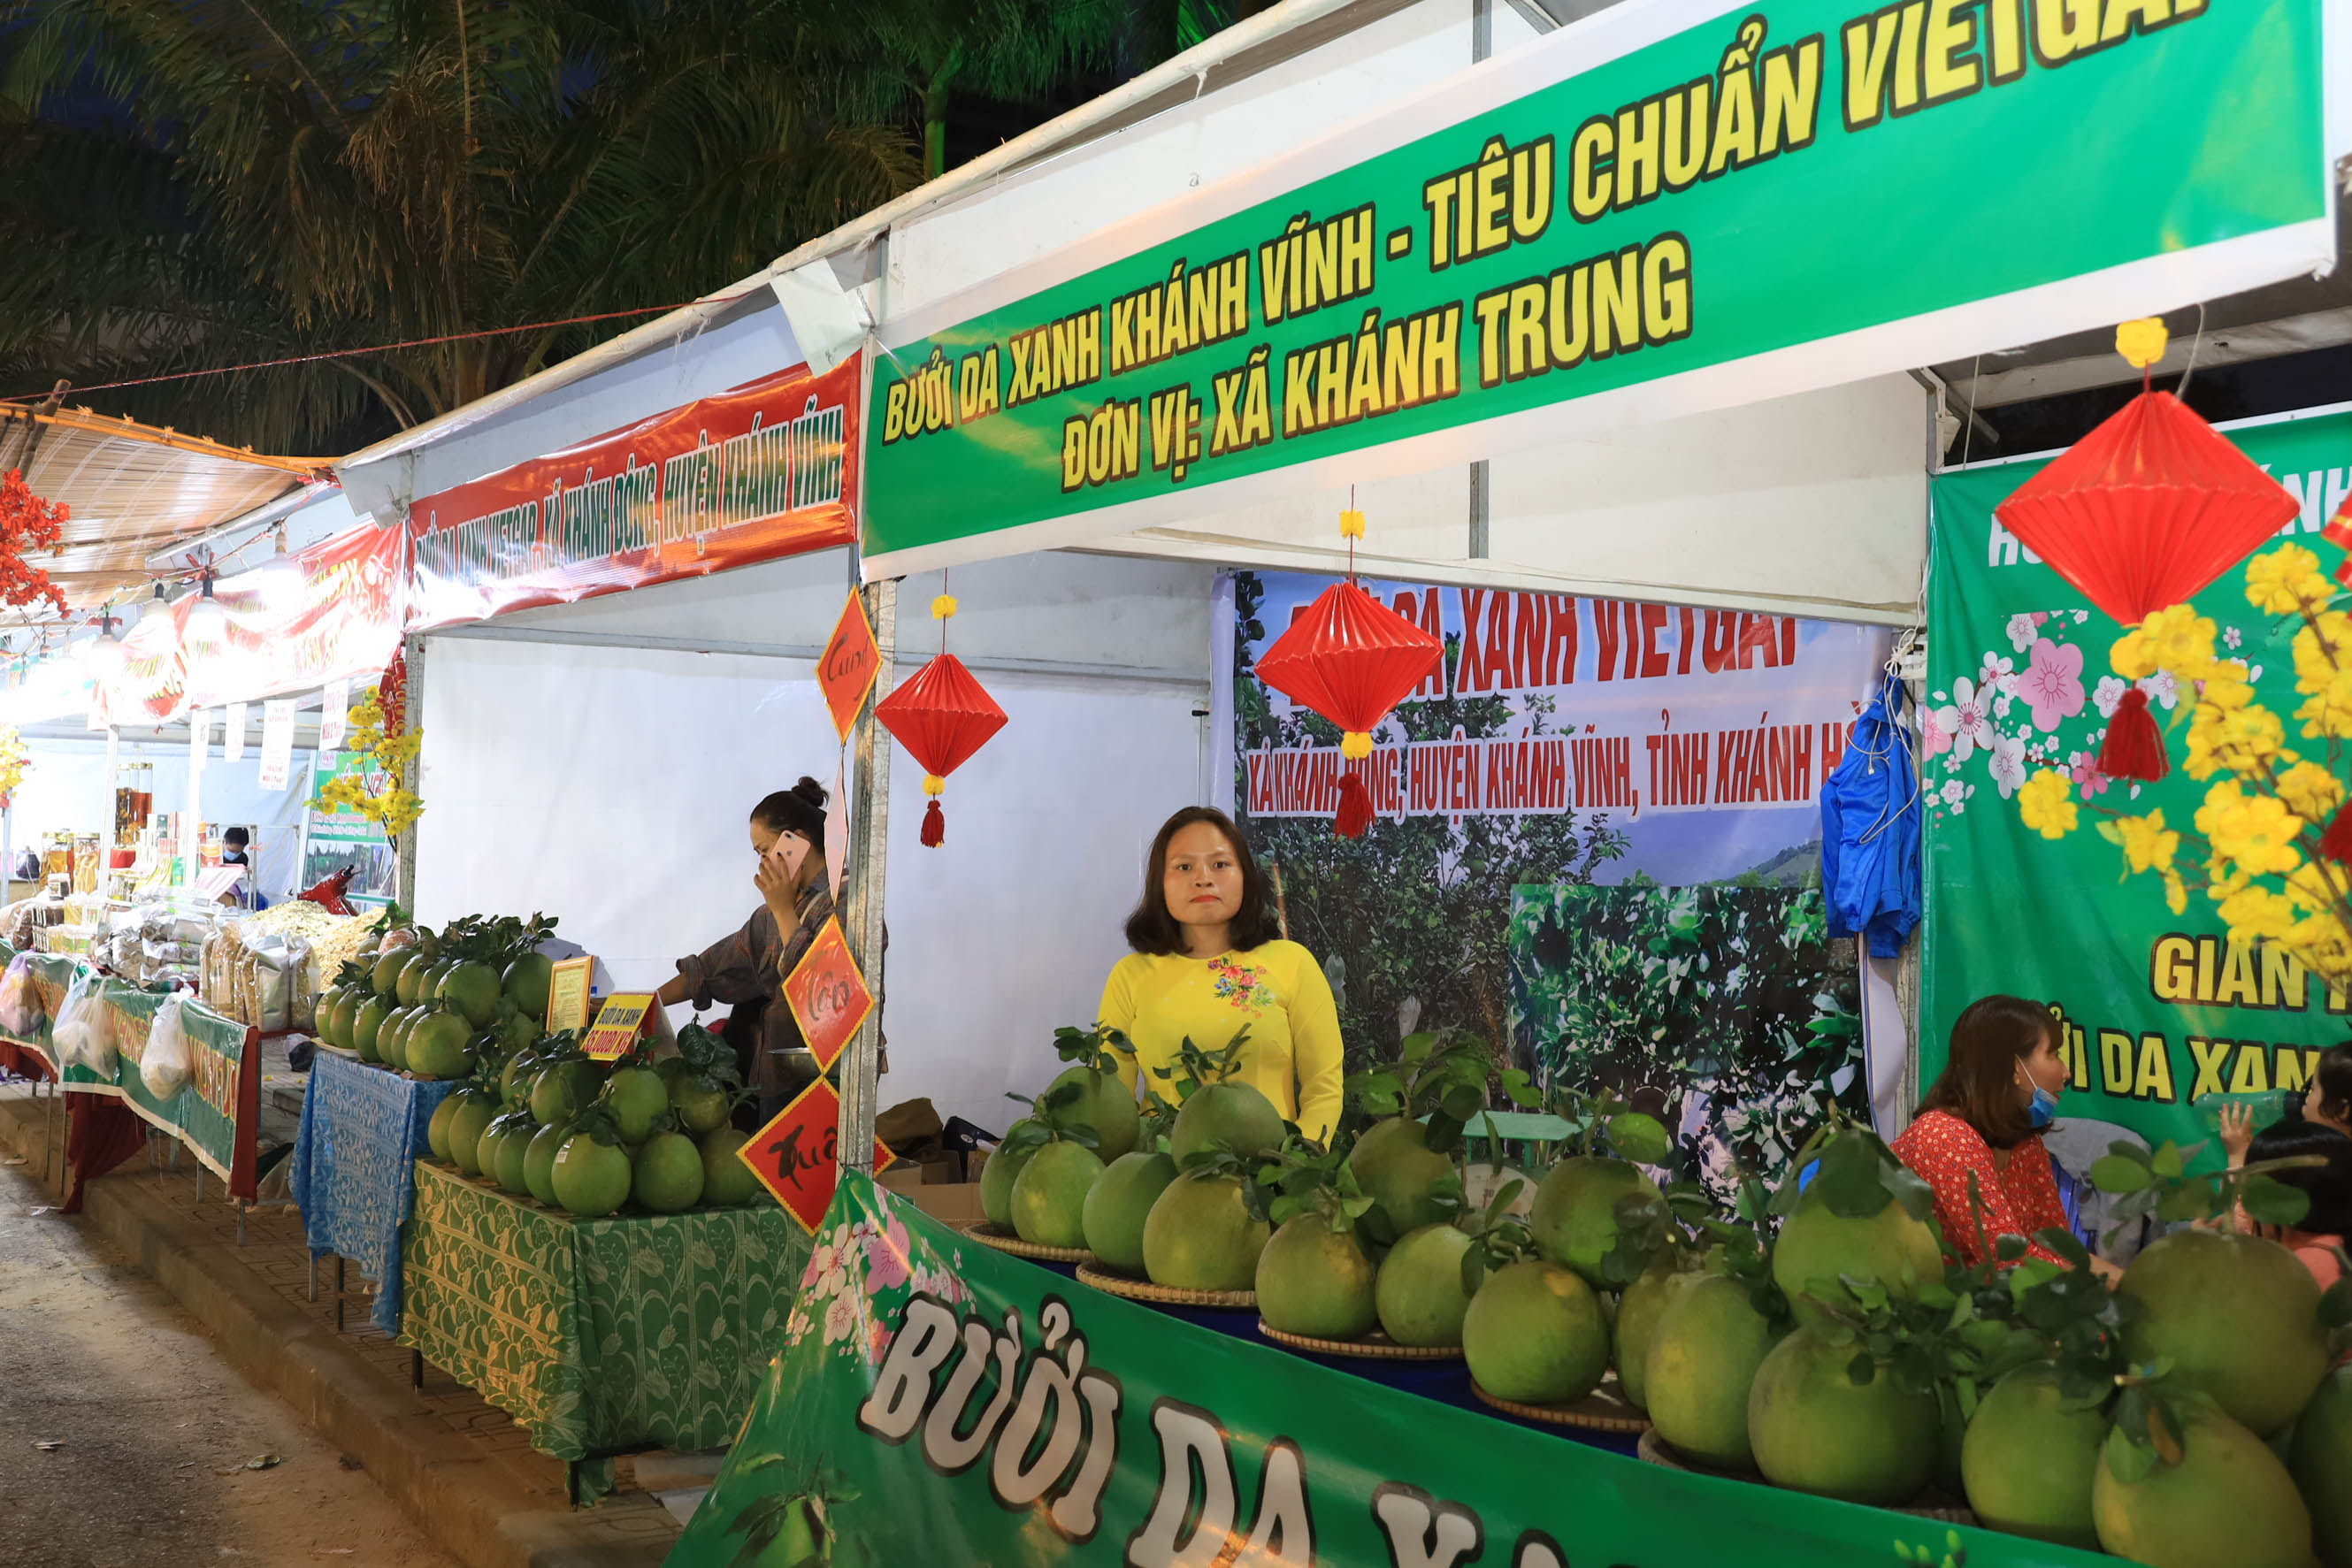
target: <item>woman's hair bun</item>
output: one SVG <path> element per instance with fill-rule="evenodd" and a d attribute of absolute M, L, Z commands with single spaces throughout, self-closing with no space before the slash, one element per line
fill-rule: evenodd
<path fill-rule="evenodd" d="M 792 789 L 790 792 L 821 810 L 824 809 L 829 798 L 829 790 L 812 777 L 803 776 Z"/>

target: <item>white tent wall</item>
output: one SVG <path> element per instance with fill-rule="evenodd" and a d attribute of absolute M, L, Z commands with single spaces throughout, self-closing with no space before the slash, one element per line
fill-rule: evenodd
<path fill-rule="evenodd" d="M 1655 601 L 1907 626 L 1923 618 L 1928 400 L 1909 376 L 1889 376 L 1730 410 L 1697 414 L 1496 458 L 1486 463 L 1485 554 L 1474 556 L 1469 471 L 1454 467 L 1353 486 L 1354 504 L 1367 513 L 1368 533 L 1356 556 L 1360 569 L 1382 577 Z M 1189 527 L 1150 528 L 1110 541 L 1105 549 L 1276 570 L 1342 572 L 1349 559 L 1336 524 L 1352 492 L 1342 487 L 1214 515 Z"/>
<path fill-rule="evenodd" d="M 751 803 L 805 772 L 830 784 L 838 750 L 812 664 L 844 601 L 845 562 L 831 552 L 516 616 L 430 638 L 423 662 L 423 795 L 428 808 L 416 841 L 419 917 L 436 924 L 467 912 L 559 915 L 559 935 L 595 953 L 621 988 L 650 987 L 667 977 L 677 956 L 718 942 L 756 907 L 745 823 Z M 887 899 L 891 934 L 885 1020 L 892 1059 L 882 1103 L 929 1095 L 941 1111 L 1002 1129 L 1005 1089 L 1034 1087 L 1054 1026 L 1092 1019 L 1151 833 L 1171 810 L 1201 798 L 1206 776 L 1210 572 L 1190 565 L 1050 555 L 955 572 L 950 647 L 969 662 L 1010 716 L 1007 727 L 949 781 L 946 845 L 921 848 L 922 768 L 894 747 Z M 898 674 L 902 680 L 938 648 L 934 575 L 901 584 Z"/>

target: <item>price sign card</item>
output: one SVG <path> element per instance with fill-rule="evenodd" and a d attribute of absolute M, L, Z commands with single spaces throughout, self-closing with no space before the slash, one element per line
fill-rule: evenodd
<path fill-rule="evenodd" d="M 824 1070 L 830 1071 L 873 1008 L 873 999 L 836 920 L 830 917 L 785 982 L 784 996 L 807 1046 Z"/>
<path fill-rule="evenodd" d="M 818 661 L 817 676 L 839 737 L 845 741 L 866 697 L 879 675 L 879 650 L 859 593 L 853 591 Z"/>
<path fill-rule="evenodd" d="M 551 975 L 545 1027 L 550 1034 L 586 1029 L 588 1022 L 594 958 L 584 956 L 554 963 Z"/>
<path fill-rule="evenodd" d="M 593 1060 L 614 1061 L 627 1053 L 645 1026 L 649 1014 L 658 1004 L 654 993 L 616 994 L 605 999 L 594 1023 L 582 1043 L 584 1053 Z"/>
<path fill-rule="evenodd" d="M 828 1080 L 819 1077 L 738 1149 L 738 1155 L 804 1228 L 814 1235 L 829 1207 L 838 1181 L 838 1126 L 841 1101 Z M 878 1139 L 875 1143 L 874 1171 L 877 1175 L 895 1161 L 896 1155 Z"/>

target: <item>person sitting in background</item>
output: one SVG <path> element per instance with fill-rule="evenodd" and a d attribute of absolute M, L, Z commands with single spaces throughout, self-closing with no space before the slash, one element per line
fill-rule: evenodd
<path fill-rule="evenodd" d="M 2345 1276 L 2338 1252 L 2352 1231 L 2352 1137 L 2314 1121 L 2282 1121 L 2254 1136 L 2245 1153 L 2245 1163 L 2257 1165 L 2273 1160 L 2316 1155 L 2327 1160 L 2325 1166 L 2293 1168 L 2271 1173 L 2273 1179 L 2303 1191 L 2311 1204 L 2303 1219 L 2294 1226 L 2252 1225 L 2252 1229 L 2287 1247 L 2310 1270 L 2325 1291 Z"/>
<path fill-rule="evenodd" d="M 249 850 L 250 837 L 247 830 L 240 826 L 231 826 L 224 831 L 222 864 L 250 866 Z"/>
<path fill-rule="evenodd" d="M 2056 1021 L 2042 1005 L 2013 995 L 1980 997 L 1961 1013 L 1949 1033 L 1948 1063 L 1923 1102 L 1918 1118 L 1892 1144 L 1893 1152 L 1931 1187 L 1946 1251 L 1970 1267 L 1981 1261 L 1996 1238 L 2014 1234 L 2030 1241 L 2027 1256 L 2063 1262 L 2035 1238 L 2044 1229 L 2070 1229 L 2044 1138 L 2068 1072 L 2058 1048 Z M 2092 1270 L 2111 1282 L 2122 1272 L 2114 1263 L 2094 1256 Z"/>

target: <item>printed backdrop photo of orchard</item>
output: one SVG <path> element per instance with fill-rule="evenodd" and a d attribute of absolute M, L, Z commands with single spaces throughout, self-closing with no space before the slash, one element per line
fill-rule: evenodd
<path fill-rule="evenodd" d="M 1866 1118 L 1868 1101 L 1854 944 L 1827 940 L 1826 905 L 1819 887 L 1726 886 L 1523 886 L 1515 890 L 1509 936 L 1514 1038 L 1547 1087 L 1662 1093 L 1660 1114 L 1677 1140 L 1677 1172 L 1701 1180 L 1718 1206 L 1729 1207 L 1743 1171 L 1777 1186 L 1797 1147 L 1819 1122 L 1823 1092 Z"/>

